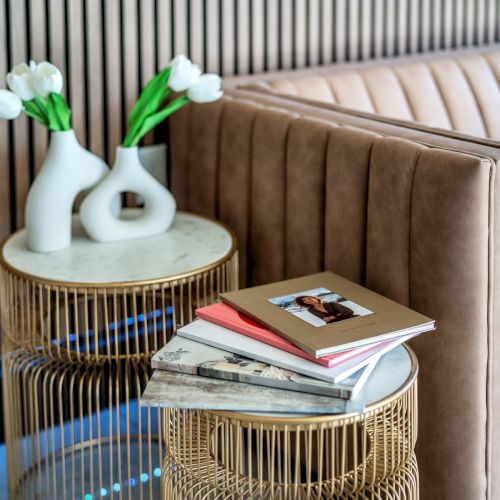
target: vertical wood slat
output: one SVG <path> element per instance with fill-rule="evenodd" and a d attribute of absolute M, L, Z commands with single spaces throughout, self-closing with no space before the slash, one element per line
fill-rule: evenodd
<path fill-rule="evenodd" d="M 3 238 L 9 233 L 11 228 L 10 213 L 10 199 L 11 195 L 10 190 L 10 138 L 9 125 L 6 120 L 0 120 L 0 216 L 0 237 Z M 7 65 L 8 58 L 7 53 L 8 49 L 7 30 L 6 7 L 5 2 L 0 2 L 0 75 L 6 74 L 8 70 Z"/>
<path fill-rule="evenodd" d="M 249 32 L 249 23 L 248 19 L 249 5 L 249 0 L 240 0 L 235 4 L 238 8 L 236 17 L 237 29 L 237 38 L 235 42 L 237 49 L 236 54 L 237 66 L 237 74 L 245 74 L 249 72 L 250 68 L 250 55 Z"/>
<path fill-rule="evenodd" d="M 322 48 L 323 60 L 319 63 L 329 64 L 333 59 L 333 52 L 332 48 L 334 35 L 332 27 L 332 23 L 334 8 L 334 4 L 329 0 L 322 0 L 322 5 L 323 15 L 320 21 L 322 24 Z"/>
<path fill-rule="evenodd" d="M 48 59 L 60 68 L 65 78 L 65 94 L 69 99 L 73 113 L 73 125 L 81 142 L 111 163 L 116 145 L 120 143 L 126 128 L 126 117 L 140 89 L 158 69 L 165 66 L 174 54 L 189 52 L 195 61 L 209 71 L 229 75 L 342 61 L 482 44 L 500 38 L 500 8 L 495 0 L 180 0 L 24 0 L 0 0 L 0 75 L 5 74 L 11 65 L 33 58 L 38 61 Z M 48 144 L 48 132 L 37 124 L 30 124 L 24 117 L 11 124 L 0 122 L 0 210 L 0 238 L 23 224 L 23 213 L 28 186 L 44 159 Z M 149 143 L 154 139 L 151 134 L 144 142 Z"/>
<path fill-rule="evenodd" d="M 101 26 L 102 26 L 102 14 L 99 0 L 87 0 L 85 3 L 85 9 L 86 27 L 87 31 L 84 35 L 86 36 L 87 81 L 87 94 L 88 98 L 87 107 L 88 124 L 87 122 L 89 144 L 87 145 L 91 151 L 103 158 L 105 157 L 104 128 L 105 126 L 103 113 L 104 105 L 102 69 L 103 69 L 103 42 Z"/>
<path fill-rule="evenodd" d="M 360 6 L 362 10 L 361 29 L 360 37 L 361 49 L 360 53 L 362 59 L 366 59 L 370 58 L 371 54 L 371 25 L 372 21 L 371 4 L 371 0 L 360 0 Z"/>
<path fill-rule="evenodd" d="M 281 48 L 281 63 L 282 69 L 289 69 L 292 65 L 292 55 L 291 51 L 293 46 L 292 41 L 293 36 L 292 21 L 292 2 L 285 0 L 280 0 L 281 14 L 281 34 L 282 34 L 280 42 Z"/>
<path fill-rule="evenodd" d="M 390 57 L 394 56 L 395 48 L 395 25 L 394 21 L 395 15 L 395 3 L 399 0 L 387 0 L 385 16 L 386 21 L 385 24 L 385 38 L 386 48 L 387 54 L 386 55 Z"/>
<path fill-rule="evenodd" d="M 38 62 L 40 62 L 48 59 L 47 48 L 47 34 L 46 25 L 47 14 L 45 1 L 41 0 L 29 0 L 29 7 L 30 11 L 29 18 L 29 37 L 30 43 L 29 50 L 30 58 Z M 36 175 L 45 157 L 48 143 L 48 132 L 46 127 L 34 122 L 31 124 L 33 137 L 31 146 L 32 150 L 33 171 Z M 1 68 L 0 69 L 0 75 L 4 74 Z"/>
<path fill-rule="evenodd" d="M 294 32 L 293 36 L 295 47 L 295 67 L 300 68 L 306 66 L 306 49 L 307 45 L 306 32 L 306 0 L 294 0 L 295 9 L 294 24 L 293 28 Z"/>
<path fill-rule="evenodd" d="M 122 48 L 123 80 L 122 82 L 124 95 L 123 111 L 127 120 L 130 112 L 138 95 L 139 87 L 139 54 L 138 50 L 139 38 L 139 34 L 137 0 L 121 0 L 122 15 L 121 38 Z"/>
<path fill-rule="evenodd" d="M 140 17 L 138 26 L 139 30 L 140 67 L 139 71 L 140 89 L 143 89 L 156 72 L 155 53 L 155 23 L 154 0 L 141 0 L 139 3 L 139 10 Z M 154 140 L 154 132 L 152 131 L 145 136 L 143 141 L 145 145 L 153 144 Z"/>
<path fill-rule="evenodd" d="M 251 42 L 252 46 L 252 72 L 257 73 L 261 73 L 264 69 L 265 50 L 264 45 L 265 20 L 264 13 L 264 0 L 253 0 L 252 6 L 253 10 L 251 22 L 252 22 L 252 38 Z"/>
<path fill-rule="evenodd" d="M 186 0 L 172 0 L 173 11 L 172 15 L 175 28 L 179 27 L 179 29 L 175 29 L 172 38 L 174 42 L 173 51 L 176 54 L 185 54 L 187 51 L 188 43 L 187 30 L 185 29 L 187 16 L 187 4 Z"/>
<path fill-rule="evenodd" d="M 206 25 L 207 27 L 205 43 L 206 45 L 207 58 L 205 71 L 211 73 L 219 73 L 219 40 L 220 18 L 220 14 L 218 6 L 218 0 L 206 0 L 206 14 L 208 21 Z"/>
<path fill-rule="evenodd" d="M 86 108 L 86 102 L 85 89 L 86 85 L 85 68 L 84 18 L 83 2 L 79 1 L 66 3 L 68 9 L 67 14 L 68 24 L 66 28 L 68 32 L 67 62 L 68 66 L 68 81 L 71 89 L 70 96 L 70 104 L 72 112 L 72 125 L 78 138 L 82 145 L 87 145 Z"/>
<path fill-rule="evenodd" d="M 279 27 L 278 25 L 280 21 L 279 16 L 279 2 L 267 0 L 264 4 L 266 11 L 266 24 L 265 28 L 267 33 L 267 52 L 266 54 L 267 66 L 264 70 L 277 70 L 279 65 Z"/>
<path fill-rule="evenodd" d="M 172 51 L 170 31 L 171 11 L 171 7 L 170 2 L 165 0 L 156 2 L 156 22 L 157 38 L 155 50 L 157 51 L 156 58 L 157 56 L 157 68 L 160 69 L 166 66 L 172 57 Z"/>
<path fill-rule="evenodd" d="M 234 32 L 235 18 L 234 9 L 235 9 L 233 0 L 222 0 L 222 8 L 224 12 L 223 23 L 221 27 L 224 50 L 224 55 L 222 63 L 222 70 L 223 75 L 233 75 L 235 71 L 234 57 L 235 59 L 235 45 Z"/>
<path fill-rule="evenodd" d="M 121 63 L 120 19 L 120 11 L 119 4 L 120 0 L 107 0 L 104 5 L 105 25 L 106 26 L 105 35 L 106 64 L 105 69 L 106 99 L 106 115 L 108 142 L 108 163 L 113 163 L 115 154 L 114 151 L 115 147 L 121 143 L 122 137 L 122 120 L 123 122 L 121 75 L 122 70 Z"/>
<path fill-rule="evenodd" d="M 194 63 L 198 64 L 201 68 L 203 65 L 204 43 L 203 30 L 204 26 L 203 19 L 203 3 L 195 0 L 190 0 L 190 5 L 191 19 L 189 36 L 191 41 L 191 52 L 190 56 Z"/>
<path fill-rule="evenodd" d="M 15 120 L 12 126 L 14 135 L 12 149 L 11 153 L 13 157 L 15 166 L 15 171 L 10 171 L 15 180 L 15 193 L 16 223 L 18 227 L 23 225 L 24 221 L 24 208 L 30 180 L 29 175 L 29 127 L 27 118 L 24 115 Z M 9 0 L 9 13 L 10 15 L 8 20 L 10 31 L 10 59 L 13 65 L 27 60 L 26 17 L 25 3 L 13 0 Z"/>

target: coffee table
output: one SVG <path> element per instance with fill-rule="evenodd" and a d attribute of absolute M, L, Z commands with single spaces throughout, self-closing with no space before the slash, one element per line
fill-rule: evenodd
<path fill-rule="evenodd" d="M 0 307 L 3 332 L 2 340 L 4 411 L 10 493 L 13 498 L 82 499 L 101 498 L 158 498 L 159 478 L 163 453 L 159 411 L 139 408 L 139 398 L 150 376 L 150 357 L 175 333 L 177 326 L 191 320 L 195 308 L 213 302 L 221 292 L 238 288 L 236 239 L 230 230 L 218 222 L 194 214 L 178 213 L 172 227 L 168 232 L 147 238 L 103 244 L 89 241 L 75 216 L 72 247 L 46 255 L 30 252 L 27 247 L 24 229 L 11 236 L 0 250 Z"/>
<path fill-rule="evenodd" d="M 317 416 L 289 414 L 240 413 L 224 411 L 170 408 L 168 400 L 158 395 L 155 399 L 143 398 L 143 404 L 165 408 L 163 424 L 166 441 L 166 455 L 162 468 L 162 498 L 166 500 L 307 499 L 355 498 L 418 499 L 418 469 L 414 451 L 417 434 L 417 385 L 418 363 L 413 351 L 408 346 L 399 346 L 382 358 L 359 396 L 366 403 L 363 413 Z M 151 387 L 152 380 L 146 391 L 157 395 L 162 393 L 162 386 Z"/>

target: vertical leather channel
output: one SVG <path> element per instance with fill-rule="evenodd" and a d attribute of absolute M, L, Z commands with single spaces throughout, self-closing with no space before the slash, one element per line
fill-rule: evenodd
<path fill-rule="evenodd" d="M 341 105 L 347 107 L 361 111 L 370 112 L 375 112 L 375 109 L 365 84 L 359 73 L 355 72 L 346 72 L 333 75 L 326 75 L 327 80 L 332 89 L 333 93 L 336 97 L 336 102 Z"/>
<path fill-rule="evenodd" d="M 188 105 L 174 113 L 169 119 L 168 127 L 170 152 L 168 156 L 170 161 L 168 168 L 170 179 L 170 188 L 176 200 L 177 208 L 181 210 L 188 210 L 189 206 L 188 163 L 188 156 L 190 139 L 189 135 L 190 105 Z"/>
<path fill-rule="evenodd" d="M 286 207 L 286 276 L 290 278 L 321 271 L 324 266 L 324 215 L 325 193 L 325 166 L 328 138 L 331 125 L 326 123 L 304 118 L 294 120 L 290 127 L 287 145 L 287 174 L 286 185 L 287 192 Z"/>
<path fill-rule="evenodd" d="M 469 55 L 458 59 L 460 65 L 477 100 L 478 106 L 483 119 L 488 137 L 500 139 L 500 117 L 498 111 L 500 104 L 500 91 L 498 83 L 495 76 L 486 59 L 479 55 Z"/>
<path fill-rule="evenodd" d="M 250 206 L 252 198 L 251 174 L 252 156 L 252 140 L 255 115 L 258 107 L 235 101 L 230 106 L 226 106 L 222 114 L 222 124 L 220 130 L 220 152 L 218 186 L 218 217 L 234 230 L 238 238 L 238 244 L 240 256 L 240 286 L 247 286 L 249 268 L 251 264 L 251 256 L 248 252 L 249 238 L 249 226 Z"/>
<path fill-rule="evenodd" d="M 286 242 L 285 238 L 286 204 L 286 155 L 290 125 L 298 116 L 286 112 L 263 109 L 257 112 L 254 124 L 254 131 L 252 139 L 252 161 L 251 176 L 252 194 L 251 209 L 250 251 L 252 258 L 252 285 L 283 280 L 285 276 Z"/>
<path fill-rule="evenodd" d="M 224 100 L 215 103 L 203 104 L 190 104 L 190 112 L 188 146 L 188 168 L 183 174 L 187 175 L 189 196 L 188 205 L 190 210 L 212 217 L 216 217 L 216 203 L 218 170 L 219 140 L 221 121 L 221 113 L 224 106 Z"/>
<path fill-rule="evenodd" d="M 432 127 L 440 127 L 448 130 L 452 128 L 448 112 L 439 90 L 428 66 L 424 63 L 417 63 L 413 64 L 394 65 L 394 69 L 407 96 L 409 104 L 416 121 Z"/>
<path fill-rule="evenodd" d="M 429 66 L 438 87 L 439 88 L 448 111 L 453 129 L 468 134 L 480 137 L 486 137 L 487 135 L 484 121 L 475 96 L 458 62 L 452 59 L 441 59 L 437 61 L 430 62 Z"/>
<path fill-rule="evenodd" d="M 325 218 L 325 269 L 331 270 L 345 277 L 358 283 L 364 283 L 365 273 L 366 228 L 369 168 L 372 145 L 378 136 L 369 132 L 339 127 L 331 130 L 328 143 L 326 181 Z"/>
<path fill-rule="evenodd" d="M 419 439 L 416 446 L 422 473 L 422 498 L 471 499 L 482 499 L 486 497 L 487 404 L 489 283 L 490 162 L 472 156 L 435 149 L 425 149 L 419 156 L 414 177 L 411 204 L 410 260 L 409 271 L 411 307 L 437 320 L 438 333 L 424 336 L 412 342 L 420 362 Z"/>
<path fill-rule="evenodd" d="M 419 156 L 425 148 L 418 144 L 395 138 L 381 138 L 374 142 L 371 154 L 371 161 L 368 200 L 367 245 L 366 261 L 367 271 L 367 286 L 388 297 L 404 305 L 409 305 L 409 249 L 411 195 L 415 168 Z"/>
<path fill-rule="evenodd" d="M 334 94 L 326 79 L 320 76 L 309 76 L 302 78 L 297 78 L 290 81 L 295 88 L 298 96 L 319 100 L 329 103 L 335 103 L 336 101 Z"/>
<path fill-rule="evenodd" d="M 413 120 L 414 118 L 405 93 L 401 85 L 392 68 L 388 67 L 378 67 L 359 71 L 362 77 L 372 101 L 376 113 L 385 116 L 396 119 Z"/>

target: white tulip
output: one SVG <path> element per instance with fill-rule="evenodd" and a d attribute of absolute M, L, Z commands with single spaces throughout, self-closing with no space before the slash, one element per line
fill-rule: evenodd
<path fill-rule="evenodd" d="M 188 89 L 187 94 L 188 98 L 193 101 L 199 103 L 206 103 L 218 100 L 223 94 L 221 87 L 221 78 L 215 74 L 204 74 L 197 79 Z"/>
<path fill-rule="evenodd" d="M 33 74 L 32 69 L 24 62 L 13 67 L 6 77 L 6 82 L 9 88 L 23 100 L 31 100 L 37 95 L 34 87 Z"/>
<path fill-rule="evenodd" d="M 191 62 L 185 55 L 177 55 L 170 63 L 171 70 L 168 82 L 169 87 L 176 92 L 181 92 L 187 89 L 200 77 L 201 71 L 199 67 Z"/>
<path fill-rule="evenodd" d="M 0 118 L 7 119 L 13 119 L 17 118 L 20 114 L 23 108 L 22 102 L 20 97 L 13 92 L 4 89 L 0 89 Z"/>
<path fill-rule="evenodd" d="M 63 87 L 63 77 L 59 69 L 49 62 L 45 61 L 33 67 L 34 88 L 39 96 L 46 98 L 51 92 L 60 93 Z"/>

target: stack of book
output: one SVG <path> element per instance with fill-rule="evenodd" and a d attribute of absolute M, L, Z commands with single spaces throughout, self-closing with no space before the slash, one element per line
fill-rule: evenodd
<path fill-rule="evenodd" d="M 152 358 L 153 368 L 188 374 L 202 378 L 218 379 L 291 391 L 335 398 L 334 407 L 340 411 L 361 410 L 362 402 L 354 406 L 347 402 L 355 400 L 381 357 L 402 343 L 426 331 L 435 330 L 435 321 L 330 272 L 323 273 L 223 294 L 219 303 L 200 308 L 196 312 L 197 319 L 177 330 L 177 335 Z M 285 396 L 290 400 L 290 392 Z"/>

